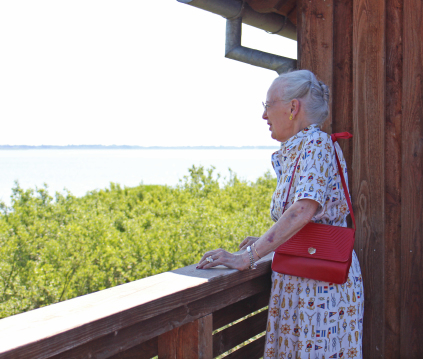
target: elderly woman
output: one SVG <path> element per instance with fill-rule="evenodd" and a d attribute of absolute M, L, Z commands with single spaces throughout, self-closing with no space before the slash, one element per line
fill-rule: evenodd
<path fill-rule="evenodd" d="M 318 128 L 328 117 L 329 88 L 306 69 L 280 75 L 270 86 L 264 106 L 263 119 L 267 121 L 272 138 L 281 142 L 281 149 L 272 154 L 272 163 L 279 180 L 271 202 L 271 216 L 275 223 L 261 238 L 247 237 L 240 245 L 241 249 L 250 249 L 239 254 L 232 254 L 222 249 L 206 252 L 197 268 L 205 269 L 220 265 L 241 270 L 252 268 L 255 261 L 273 251 L 299 231 L 310 221 L 337 226 L 347 227 L 346 218 L 349 212 L 335 157 L 336 150 L 347 182 L 346 165 L 340 146 L 332 142 L 331 137 Z M 360 266 L 354 250 L 347 283 L 340 285 L 273 272 L 264 358 L 309 358 L 313 359 L 334 358 L 362 358 L 362 324 L 364 300 Z M 299 157 L 298 168 L 294 177 L 285 211 L 283 210 L 288 192 L 290 171 Z"/>

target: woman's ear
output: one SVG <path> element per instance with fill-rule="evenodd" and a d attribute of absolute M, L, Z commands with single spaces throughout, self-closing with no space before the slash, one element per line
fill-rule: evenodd
<path fill-rule="evenodd" d="M 300 108 L 300 104 L 299 100 L 295 99 L 294 98 L 291 102 L 291 112 L 294 118 L 296 117 L 299 112 Z"/>

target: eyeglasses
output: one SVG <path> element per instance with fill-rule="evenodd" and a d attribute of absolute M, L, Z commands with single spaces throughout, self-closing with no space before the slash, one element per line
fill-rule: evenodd
<path fill-rule="evenodd" d="M 265 111 L 266 111 L 270 108 L 270 104 L 266 103 L 268 102 L 262 102 L 262 103 L 264 110 Z M 284 101 L 282 100 L 273 100 L 275 101 L 271 101 L 271 105 L 272 104 L 275 102 L 280 101 Z"/>

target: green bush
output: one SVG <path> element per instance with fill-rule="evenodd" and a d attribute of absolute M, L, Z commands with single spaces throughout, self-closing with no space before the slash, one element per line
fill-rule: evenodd
<path fill-rule="evenodd" d="M 253 183 L 239 180 L 234 174 L 221 186 L 212 169 L 192 167 L 178 186 L 141 185 L 133 188 L 124 188 L 111 182 L 110 188 L 90 192 L 83 197 L 77 198 L 68 192 L 64 194 L 56 193 L 54 200 L 48 193 L 47 188 L 23 190 L 17 183 L 13 190 L 11 209 L 0 203 L 0 318 L 12 315 L 184 266 L 197 262 L 206 251 L 220 247 L 235 252 L 240 241 L 248 235 L 258 236 L 265 232 L 271 224 L 269 213 L 269 202 L 277 181 L 267 173 Z"/>

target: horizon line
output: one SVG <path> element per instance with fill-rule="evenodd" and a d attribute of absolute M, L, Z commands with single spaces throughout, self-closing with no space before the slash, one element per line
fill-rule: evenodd
<path fill-rule="evenodd" d="M 0 145 L 0 150 L 39 149 L 39 150 L 44 149 L 104 149 L 276 149 L 279 147 L 277 145 L 273 146 L 209 146 L 149 146 L 127 145 L 62 145 L 64 146 L 58 145 Z"/>

